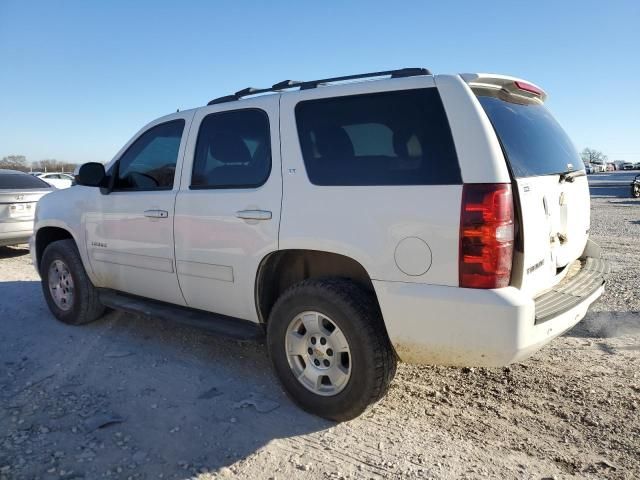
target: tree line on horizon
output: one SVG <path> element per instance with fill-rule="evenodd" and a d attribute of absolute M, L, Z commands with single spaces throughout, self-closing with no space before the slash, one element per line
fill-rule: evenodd
<path fill-rule="evenodd" d="M 613 164 L 616 170 L 618 169 L 622 169 L 625 163 L 635 163 L 623 159 L 609 160 L 608 156 L 602 152 L 598 150 L 590 148 L 584 148 L 580 154 L 583 162 L 585 166 L 590 165 L 600 165 L 604 167 L 608 164 Z"/>
<path fill-rule="evenodd" d="M 600 164 L 604 165 L 608 161 L 608 156 L 602 152 L 588 147 L 583 149 L 581 153 L 581 157 L 585 165 L 590 164 Z"/>
<path fill-rule="evenodd" d="M 26 172 L 34 171 L 43 172 L 73 172 L 77 165 L 77 164 L 69 162 L 61 161 L 54 159 L 45 159 L 36 161 L 28 162 L 26 156 L 22 155 L 9 155 L 0 159 L 0 169 L 8 169 Z"/>

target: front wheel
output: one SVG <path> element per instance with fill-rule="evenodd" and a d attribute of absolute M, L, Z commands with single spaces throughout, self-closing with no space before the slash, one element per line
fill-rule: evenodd
<path fill-rule="evenodd" d="M 74 240 L 67 239 L 53 242 L 47 246 L 43 254 L 40 266 L 41 281 L 43 293 L 50 310 L 58 320 L 71 325 L 78 325 L 88 323 L 100 317 L 104 312 L 104 307 L 100 302 L 97 290 L 88 278 Z"/>
<path fill-rule="evenodd" d="M 311 413 L 331 420 L 344 421 L 357 417 L 370 405 L 384 396 L 396 371 L 396 358 L 388 337 L 374 296 L 352 282 L 340 279 L 304 280 L 290 288 L 276 301 L 269 318 L 267 332 L 267 342 L 270 356 L 276 373 L 289 396 L 304 409 Z"/>
<path fill-rule="evenodd" d="M 637 183 L 633 183 L 631 187 L 631 196 L 634 198 L 640 198 L 640 183 L 636 182 Z"/>

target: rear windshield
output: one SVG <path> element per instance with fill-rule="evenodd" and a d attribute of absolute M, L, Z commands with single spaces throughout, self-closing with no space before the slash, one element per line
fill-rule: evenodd
<path fill-rule="evenodd" d="M 40 189 L 51 188 L 49 184 L 34 176 L 26 174 L 9 174 L 0 172 L 0 189 L 15 189 L 19 190 L 32 189 Z"/>
<path fill-rule="evenodd" d="M 563 129 L 544 106 L 537 104 L 516 104 L 495 97 L 483 96 L 477 96 L 480 102 L 492 123 L 504 149 L 513 174 L 517 178 L 562 173 L 585 168 L 572 142 Z"/>
<path fill-rule="evenodd" d="M 316 185 L 343 185 L 354 186 L 377 185 L 444 185 L 461 183 L 460 171 L 449 125 L 438 91 L 434 88 L 427 88 L 303 101 L 298 104 L 295 110 L 300 143 L 307 173 L 311 182 Z"/>

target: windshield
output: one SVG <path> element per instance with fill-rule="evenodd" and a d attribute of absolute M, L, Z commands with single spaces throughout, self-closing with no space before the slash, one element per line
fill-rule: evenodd
<path fill-rule="evenodd" d="M 480 102 L 488 116 L 501 142 L 514 176 L 518 178 L 561 173 L 585 168 L 571 140 L 550 113 L 543 105 L 535 104 L 519 104 L 508 102 L 499 98 L 487 96 L 477 96 Z"/>
<path fill-rule="evenodd" d="M 11 189 L 15 190 L 36 189 L 46 189 L 51 188 L 49 184 L 38 178 L 27 174 L 5 173 L 0 172 L 0 189 Z"/>

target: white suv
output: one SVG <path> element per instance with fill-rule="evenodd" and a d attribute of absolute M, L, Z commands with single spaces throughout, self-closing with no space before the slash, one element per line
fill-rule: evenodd
<path fill-rule="evenodd" d="M 543 105 L 546 95 L 538 86 L 515 78 L 488 74 L 434 75 L 422 68 L 407 69 L 303 82 L 283 81 L 267 89 L 245 89 L 196 109 L 174 113 L 151 122 L 131 139 L 107 166 L 86 163 L 78 172 L 78 187 L 50 194 L 39 202 L 32 245 L 34 262 L 40 272 L 45 298 L 54 315 L 63 322 L 79 325 L 99 318 L 106 306 L 180 319 L 235 336 L 253 336 L 266 330 L 268 350 L 276 372 L 288 394 L 306 410 L 337 421 L 352 418 L 384 395 L 395 373 L 396 361 L 495 367 L 524 359 L 582 319 L 591 303 L 603 293 L 606 265 L 599 257 L 599 248 L 589 240 L 590 202 L 585 168 L 568 137 Z"/>

